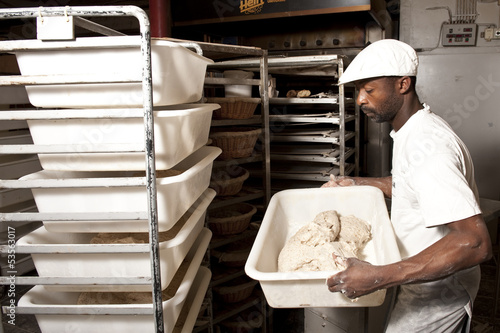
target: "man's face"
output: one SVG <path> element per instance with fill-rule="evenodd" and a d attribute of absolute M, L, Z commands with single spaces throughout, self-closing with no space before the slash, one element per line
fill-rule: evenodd
<path fill-rule="evenodd" d="M 369 118 L 378 123 L 387 122 L 391 122 L 403 105 L 403 98 L 399 93 L 397 87 L 400 81 L 398 77 L 380 77 L 371 79 L 357 81 L 355 84 L 358 91 L 358 96 L 356 101 L 360 108 Z"/>

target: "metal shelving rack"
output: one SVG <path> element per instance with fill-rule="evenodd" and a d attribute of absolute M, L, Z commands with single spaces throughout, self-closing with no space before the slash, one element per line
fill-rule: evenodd
<path fill-rule="evenodd" d="M 271 197 L 270 154 L 269 110 L 268 81 L 268 58 L 267 51 L 260 48 L 234 45 L 207 43 L 197 43 L 202 49 L 204 56 L 213 59 L 214 63 L 208 66 L 207 72 L 220 72 L 227 69 L 235 69 L 254 66 L 253 70 L 259 73 L 259 79 L 236 79 L 217 77 L 206 77 L 205 82 L 205 87 L 217 87 L 227 84 L 233 84 L 259 86 L 260 108 L 260 114 L 248 119 L 230 119 L 212 120 L 211 126 L 258 126 L 262 129 L 261 142 L 262 152 L 248 157 L 231 160 L 230 163 L 241 165 L 252 163 L 261 163 L 262 166 L 259 173 L 262 177 L 262 189 L 252 189 L 244 187 L 242 191 L 233 197 L 224 197 L 223 200 L 214 199 L 209 208 L 216 209 L 236 203 L 262 199 L 263 203 L 262 207 L 264 211 Z M 212 328 L 225 320 L 250 308 L 256 308 L 265 316 L 267 303 L 262 293 L 257 293 L 246 300 L 239 303 L 229 310 L 222 313 L 212 313 L 210 328 L 205 325 L 195 327 L 194 332 L 201 332 Z M 248 230 L 241 234 L 214 240 L 210 245 L 209 250 L 250 237 L 255 236 L 256 231 Z M 245 274 L 242 269 L 210 283 L 209 289 Z M 225 165 L 229 161 L 214 161 L 214 166 Z M 263 332 L 267 330 L 264 321 Z"/>
<path fill-rule="evenodd" d="M 326 126 L 332 125 L 337 126 L 339 130 L 332 128 L 317 130 L 312 129 L 300 130 L 292 129 L 278 133 L 273 136 L 275 142 L 296 143 L 287 150 L 281 148 L 279 152 L 271 155 L 272 160 L 289 161 L 315 162 L 329 163 L 339 168 L 337 172 L 334 167 L 330 173 L 340 175 L 347 175 L 353 173 L 358 173 L 359 165 L 359 114 L 356 107 L 354 114 L 350 114 L 345 110 L 349 106 L 354 106 L 354 100 L 345 96 L 344 86 L 340 85 L 333 95 L 327 95 L 323 97 L 292 98 L 280 97 L 270 98 L 270 105 L 289 106 L 326 106 L 334 112 L 325 112 L 298 114 L 270 115 L 271 121 L 284 121 L 289 124 L 322 124 Z M 311 78 L 328 77 L 337 79 L 342 75 L 347 58 L 341 55 L 327 55 L 300 56 L 290 57 L 278 57 L 270 59 L 269 64 L 270 72 L 286 77 L 306 76 Z M 273 178 L 319 181 L 327 181 L 329 175 L 311 175 L 306 172 L 288 174 L 273 170 L 272 174 Z M 301 147 L 300 143 L 330 143 L 333 149 L 327 152 L 313 147 Z M 346 131 L 346 123 L 354 121 L 354 131 L 350 132 Z M 354 154 L 354 164 L 347 164 L 346 160 Z M 348 147 L 346 142 L 354 138 L 354 147 Z M 333 111 L 335 107 L 339 111 Z M 305 151 L 308 154 L 300 154 Z"/>
<path fill-rule="evenodd" d="M 116 308 L 104 309 L 79 309 L 67 307 L 64 314 L 72 313 L 105 315 L 110 314 L 136 315 L 141 314 L 154 316 L 156 332 L 164 332 L 159 255 L 157 199 L 156 194 L 156 179 L 153 122 L 150 27 L 148 16 L 142 9 L 134 6 L 84 7 L 65 7 L 21 8 L 0 10 L 0 19 L 31 19 L 39 17 L 75 17 L 75 25 L 84 25 L 87 29 L 107 35 L 122 35 L 122 34 L 84 19 L 84 17 L 109 16 L 133 16 L 139 21 L 140 35 L 124 41 L 122 45 L 108 45 L 114 47 L 140 47 L 142 60 L 142 77 L 134 77 L 129 74 L 121 74 L 115 77 L 89 77 L 69 75 L 33 76 L 14 75 L 0 77 L 0 85 L 18 85 L 121 83 L 142 83 L 143 108 L 128 109 L 126 114 L 115 109 L 85 110 L 76 110 L 69 115 L 62 110 L 30 110 L 0 111 L 0 121 L 10 121 L 34 119 L 97 118 L 144 118 L 145 141 L 144 145 L 135 146 L 115 144 L 102 145 L 88 153 L 103 152 L 140 152 L 145 154 L 146 177 L 106 179 L 88 179 L 84 182 L 77 180 L 62 180 L 55 185 L 42 180 L 0 180 L 0 188 L 25 188 L 66 187 L 71 188 L 116 186 L 121 187 L 137 186 L 146 188 L 148 199 L 147 211 L 131 213 L 31 213 L 22 212 L 0 213 L 1 222 L 101 220 L 147 220 L 149 225 L 149 244 L 136 247 L 135 252 L 151 254 L 151 277 L 115 278 L 66 278 L 54 277 L 48 278 L 15 276 L 15 265 L 11 268 L 17 285 L 90 284 L 129 284 L 152 285 L 152 307 L 132 307 L 122 310 Z M 53 49 L 101 47 L 107 46 L 87 44 L 69 45 L 63 41 L 40 43 L 36 41 L 13 40 L 0 42 L 0 52 L 5 53 L 20 50 L 29 50 L 33 51 Z M 9 154 L 68 153 L 74 151 L 74 147 L 67 144 L 47 146 L 30 144 L 32 145 L 0 145 L 0 154 Z M 41 309 L 23 307 L 15 309 L 19 315 L 25 313 L 35 314 Z M 12 284 L 11 277 L 0 277 L 0 284 L 7 285 Z M 60 309 L 47 307 L 41 310 L 45 313 L 60 313 Z M 8 244 L 0 248 L 1 253 L 7 253 L 14 248 Z M 61 250 L 57 246 L 53 246 L 46 251 L 54 252 Z M 101 248 L 95 252 L 104 253 Z"/>
<path fill-rule="evenodd" d="M 328 180 L 330 172 L 339 175 L 359 174 L 360 132 L 359 110 L 353 98 L 346 98 L 345 87 L 341 85 L 335 88 L 335 93 L 321 97 L 296 98 L 278 97 L 269 97 L 269 105 L 272 110 L 274 106 L 285 107 L 310 107 L 314 110 L 323 109 L 302 114 L 280 114 L 270 113 L 269 120 L 271 124 L 270 136 L 273 140 L 270 144 L 271 176 L 273 180 L 286 179 L 304 181 L 323 182 Z M 325 79 L 338 80 L 348 62 L 348 57 L 331 53 L 330 55 L 290 56 L 290 57 L 275 55 L 268 57 L 268 74 L 275 75 L 276 79 L 285 81 L 289 78 Z M 329 172 L 315 173 L 309 173 L 300 166 L 294 169 L 293 162 L 307 162 L 311 168 L 316 163 L 330 163 Z M 253 60 L 244 64 L 228 61 L 225 65 L 234 65 L 238 68 L 249 70 L 255 69 L 258 64 Z M 331 148 L 328 152 L 309 146 L 301 146 L 305 143 L 314 144 L 330 144 Z M 287 161 L 290 169 L 285 172 L 275 169 L 280 161 Z M 284 129 L 274 130 L 273 125 L 282 123 L 291 124 L 290 129 Z M 307 128 L 307 125 L 324 125 L 327 129 L 318 130 Z M 354 123 L 353 130 L 347 131 L 345 126 L 349 123 Z M 353 163 L 345 163 L 350 157 Z M 347 112 L 348 108 L 353 109 L 351 113 Z M 354 145 L 347 145 L 350 140 Z M 283 97 L 286 92 L 280 92 Z"/>
<path fill-rule="evenodd" d="M 259 48 L 253 47 L 208 43 L 198 43 L 207 57 L 211 57 L 215 60 L 214 64 L 208 65 L 208 71 L 213 70 L 222 71 L 228 69 L 236 69 L 248 67 L 250 65 L 255 66 L 254 70 L 258 71 L 260 78 L 256 79 L 236 79 L 217 77 L 207 77 L 205 80 L 205 86 L 220 86 L 226 84 L 232 84 L 258 86 L 261 101 L 260 106 L 261 111 L 260 114 L 249 119 L 235 119 L 213 120 L 211 126 L 255 125 L 260 126 L 262 130 L 261 141 L 262 139 L 262 153 L 250 157 L 237 159 L 231 161 L 240 164 L 256 162 L 262 162 L 262 185 L 263 191 L 247 193 L 237 198 L 233 198 L 231 202 L 220 203 L 214 202 L 211 206 L 211 208 L 232 203 L 246 201 L 262 197 L 264 198 L 264 209 L 271 197 L 270 156 L 269 108 L 268 83 L 268 55 L 267 51 Z M 218 164 L 223 164 L 226 162 L 222 162 Z"/>

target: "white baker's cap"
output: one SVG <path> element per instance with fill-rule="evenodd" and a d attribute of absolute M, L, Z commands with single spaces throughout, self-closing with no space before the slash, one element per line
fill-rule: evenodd
<path fill-rule="evenodd" d="M 354 81 L 370 78 L 388 76 L 417 76 L 418 58 L 415 50 L 406 43 L 392 39 L 385 39 L 374 42 L 361 51 L 354 59 L 347 68 L 339 80 L 339 84 L 343 84 Z"/>

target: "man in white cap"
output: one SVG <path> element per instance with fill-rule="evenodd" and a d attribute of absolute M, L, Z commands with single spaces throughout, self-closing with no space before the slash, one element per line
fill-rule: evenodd
<path fill-rule="evenodd" d="M 357 103 L 367 116 L 377 122 L 389 122 L 392 126 L 391 136 L 394 141 L 392 167 L 392 176 L 379 178 L 357 177 L 334 177 L 322 187 L 361 185 L 371 185 L 380 188 L 386 196 L 391 198 L 391 219 L 403 261 L 378 266 L 353 258 L 335 258 L 346 262 L 347 269 L 326 279 L 330 292 L 343 292 L 347 297 L 355 298 L 383 288 L 398 286 L 396 299 L 385 332 L 469 332 L 472 303 L 476 295 L 480 278 L 479 264 L 491 258 L 492 254 L 490 237 L 478 204 L 478 196 L 470 154 L 464 144 L 443 119 L 431 112 L 429 106 L 421 103 L 415 89 L 418 61 L 417 53 L 408 44 L 395 40 L 382 40 L 373 43 L 359 53 L 339 80 L 339 84 L 353 82 L 358 91 Z"/>

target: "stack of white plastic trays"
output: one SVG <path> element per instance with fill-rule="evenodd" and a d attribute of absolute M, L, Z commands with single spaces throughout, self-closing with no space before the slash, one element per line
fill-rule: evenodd
<path fill-rule="evenodd" d="M 43 333 L 67 332 L 69 328 L 84 332 L 154 332 L 155 320 L 150 313 L 151 304 L 77 304 L 80 293 L 105 293 L 95 295 L 101 300 L 108 297 L 110 292 L 151 294 L 151 284 L 127 284 L 127 279 L 141 277 L 151 279 L 151 258 L 147 244 L 120 242 L 113 244 L 95 244 L 91 241 L 98 233 L 127 235 L 148 232 L 148 197 L 145 183 L 137 180 L 145 178 L 145 152 L 96 152 L 100 145 L 128 145 L 132 147 L 145 147 L 145 131 L 142 106 L 141 84 L 121 83 L 92 85 L 77 84 L 28 86 L 27 90 L 31 104 L 41 108 L 57 108 L 54 113 L 76 114 L 72 117 L 30 119 L 28 123 L 35 145 L 57 145 L 62 143 L 74 145 L 75 151 L 68 153 L 41 153 L 39 157 L 43 170 L 26 176 L 22 180 L 43 181 L 44 187 L 31 188 L 39 212 L 49 214 L 122 213 L 138 217 L 134 219 L 98 220 L 43 221 L 43 227 L 21 238 L 17 244 L 18 252 L 31 252 L 39 276 L 47 278 L 81 278 L 85 281 L 95 278 L 109 278 L 109 284 L 49 284 L 36 286 L 22 297 L 18 306 L 28 313 L 32 308 Z M 214 159 L 222 152 L 219 148 L 206 146 L 212 112 L 220 106 L 213 104 L 199 104 L 207 64 L 212 61 L 176 44 L 162 40 L 152 40 L 152 60 L 157 203 L 161 280 L 161 289 L 169 295 L 163 302 L 164 331 L 171 332 L 187 298 L 197 304 L 207 290 L 211 272 L 201 264 L 212 234 L 204 225 L 206 210 L 216 193 L 208 188 Z M 69 48 L 59 51 L 16 52 L 22 75 L 68 74 L 98 76 L 142 69 L 139 49 L 109 48 L 117 39 L 130 37 L 92 37 L 106 47 L 81 50 Z M 107 315 L 81 314 L 90 308 L 105 308 Z M 83 108 L 91 114 L 96 114 L 95 118 L 80 117 Z M 73 43 L 88 43 L 90 39 L 77 39 Z M 77 187 L 59 186 L 65 184 L 80 183 Z M 44 314 L 43 308 L 52 309 Z"/>

